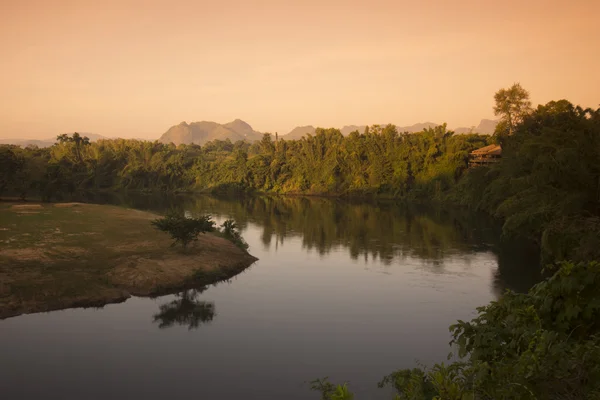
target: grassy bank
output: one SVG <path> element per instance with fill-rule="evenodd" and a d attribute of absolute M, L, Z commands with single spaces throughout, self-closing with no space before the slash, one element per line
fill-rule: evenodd
<path fill-rule="evenodd" d="M 149 222 L 158 216 L 146 212 L 110 206 L 74 203 L 41 204 L 0 203 L 0 319 L 21 314 L 82 306 L 98 306 L 126 300 L 131 295 L 148 296 L 171 292 L 191 286 L 207 284 L 233 276 L 257 260 L 226 240 L 209 234 L 201 235 L 196 243 L 186 250 L 172 247 L 169 237 L 153 228 Z"/>

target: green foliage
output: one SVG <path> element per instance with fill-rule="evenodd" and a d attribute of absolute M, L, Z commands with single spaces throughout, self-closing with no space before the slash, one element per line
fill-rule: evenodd
<path fill-rule="evenodd" d="M 517 294 L 509 292 L 498 301 L 478 309 L 479 316 L 470 322 L 460 321 L 451 327 L 454 343 L 459 346 L 459 356 L 468 356 L 474 379 L 470 389 L 492 398 L 589 398 L 600 393 L 600 300 L 597 293 L 600 282 L 600 264 L 596 262 L 578 263 L 564 262 L 557 265 L 558 269 L 552 277 L 533 287 L 528 294 Z"/>
<path fill-rule="evenodd" d="M 242 250 L 247 251 L 249 245 L 245 241 L 241 235 L 234 220 L 228 218 L 221 226 L 221 233 L 223 237 L 229 240 Z"/>
<path fill-rule="evenodd" d="M 8 186 L 14 184 L 17 173 L 22 170 L 22 163 L 16 153 L 19 149 L 15 146 L 2 146 L 0 149 L 0 193 L 1 195 Z"/>
<path fill-rule="evenodd" d="M 172 245 L 181 244 L 183 248 L 186 248 L 189 243 L 196 240 L 199 234 L 212 231 L 214 230 L 214 221 L 212 221 L 210 216 L 204 216 L 197 218 L 189 218 L 177 213 L 171 213 L 166 216 L 155 220 L 150 223 L 156 228 L 169 234 L 174 241 Z"/>
<path fill-rule="evenodd" d="M 317 129 L 315 134 L 299 140 L 272 140 L 270 135 L 265 135 L 262 140 L 253 143 L 213 140 L 202 147 L 195 145 L 179 145 L 133 140 L 102 140 L 92 143 L 78 134 L 58 136 L 58 144 L 46 149 L 18 149 L 20 153 L 26 155 L 25 164 L 35 164 L 38 159 L 42 168 L 42 180 L 24 171 L 23 181 L 29 183 L 35 178 L 40 182 L 28 189 L 34 194 L 47 199 L 58 198 L 82 191 L 103 190 L 184 191 L 194 190 L 228 192 L 258 191 L 263 192 L 342 195 L 372 195 L 388 197 L 415 198 L 441 197 L 442 193 L 454 184 L 466 169 L 469 151 L 488 143 L 489 138 L 477 135 L 454 135 L 446 129 L 445 125 L 414 134 L 400 133 L 393 125 L 383 126 L 373 125 L 362 134 L 355 132 L 344 138 L 338 129 Z M 15 180 L 5 184 L 7 190 L 17 191 Z"/>
<path fill-rule="evenodd" d="M 431 399 L 435 394 L 435 388 L 431 381 L 421 369 L 416 368 L 411 370 L 409 369 L 395 371 L 391 374 L 385 377 L 377 384 L 381 388 L 390 385 L 398 392 L 397 398 L 403 400 L 412 400 Z"/>
<path fill-rule="evenodd" d="M 321 400 L 350 400 L 354 399 L 354 395 L 350 391 L 347 383 L 340 385 L 336 385 L 330 382 L 327 377 L 321 379 L 317 379 L 310 382 L 310 389 L 321 393 Z"/>

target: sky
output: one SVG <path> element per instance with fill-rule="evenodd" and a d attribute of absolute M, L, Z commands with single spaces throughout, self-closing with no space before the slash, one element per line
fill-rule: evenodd
<path fill-rule="evenodd" d="M 564 98 L 588 108 L 600 106 L 600 1 L 594 0 L 476 0 L 371 0 L 367 1 L 259 0 L 163 1 L 103 0 L 0 0 L 0 138 L 54 138 L 57 134 L 77 131 L 112 136 L 156 139 L 171 126 L 183 122 L 207 120 L 225 123 L 240 117 L 256 130 L 283 134 L 300 125 L 328 127 L 382 123 L 409 125 L 420 122 L 447 122 L 450 128 L 477 125 L 482 118 L 493 118 L 493 94 L 499 89 L 518 82 L 530 92 L 534 105 Z"/>

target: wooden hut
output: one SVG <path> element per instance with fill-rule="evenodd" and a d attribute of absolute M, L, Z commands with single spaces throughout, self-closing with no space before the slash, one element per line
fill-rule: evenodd
<path fill-rule="evenodd" d="M 473 151 L 470 153 L 469 162 L 469 167 L 474 167 L 482 165 L 488 165 L 497 162 L 501 157 L 502 153 L 502 149 L 500 145 L 493 144 Z"/>

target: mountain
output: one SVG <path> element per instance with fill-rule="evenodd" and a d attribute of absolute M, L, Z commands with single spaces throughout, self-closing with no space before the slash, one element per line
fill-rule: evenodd
<path fill-rule="evenodd" d="M 281 137 L 286 140 L 297 140 L 309 133 L 313 136 L 316 130 L 314 126 L 309 125 L 307 126 L 301 126 L 294 128 L 291 132 Z M 429 127 L 435 127 L 439 125 L 431 122 L 427 122 L 423 123 L 419 123 L 408 126 L 397 126 L 398 132 L 411 132 L 409 133 L 419 132 Z M 348 136 L 351 132 L 356 131 L 363 134 L 367 125 L 347 125 L 339 129 L 343 136 Z M 385 126 L 388 124 L 380 124 L 380 126 Z"/>
<path fill-rule="evenodd" d="M 494 133 L 496 126 L 499 121 L 497 120 L 482 119 L 477 127 L 474 126 L 470 128 L 464 127 L 460 127 L 453 130 L 456 134 L 467 134 L 469 133 L 486 134 L 490 135 Z"/>
<path fill-rule="evenodd" d="M 345 126 L 340 130 L 343 136 L 348 136 L 351 132 L 356 131 L 357 131 L 362 134 L 364 131 L 366 127 L 366 125 L 359 125 L 361 126 L 353 125 L 348 125 L 346 126 Z"/>
<path fill-rule="evenodd" d="M 418 123 L 413 125 L 401 127 L 402 126 L 397 126 L 398 133 L 399 132 L 406 132 L 413 133 L 420 132 L 428 128 L 434 128 L 440 125 L 435 123 L 429 122 L 425 122 L 423 123 Z"/>
<path fill-rule="evenodd" d="M 458 135 L 463 134 L 468 134 L 472 132 L 475 132 L 475 128 L 474 126 L 470 128 L 466 127 L 461 127 L 453 129 L 454 133 Z"/>
<path fill-rule="evenodd" d="M 477 133 L 484 134 L 493 134 L 497 125 L 498 125 L 499 121 L 497 120 L 481 119 L 480 124 L 476 127 L 474 131 Z"/>
<path fill-rule="evenodd" d="M 314 134 L 316 130 L 316 129 L 313 125 L 310 125 L 306 126 L 299 126 L 295 128 L 287 134 L 282 136 L 283 139 L 288 140 L 296 140 L 300 139 L 307 134 L 315 135 Z"/>
<path fill-rule="evenodd" d="M 23 147 L 31 146 L 44 147 L 48 147 L 52 146 L 56 141 L 52 139 L 45 140 L 27 139 L 16 139 L 0 139 L 0 144 L 6 144 L 15 145 Z"/>
<path fill-rule="evenodd" d="M 206 142 L 217 139 L 222 140 L 229 139 L 233 142 L 240 140 L 252 141 L 262 139 L 262 133 L 254 131 L 249 124 L 239 119 L 233 121 L 225 124 L 208 121 L 193 122 L 189 124 L 183 122 L 168 129 L 158 140 L 163 143 L 174 143 L 175 145 L 184 144 L 193 144 L 204 145 Z"/>
<path fill-rule="evenodd" d="M 10 144 L 19 146 L 24 147 L 30 146 L 45 147 L 50 147 L 56 143 L 56 138 L 42 139 L 43 140 L 33 139 L 19 139 L 13 138 L 11 139 L 0 139 L 0 144 Z M 96 141 L 100 139 L 108 139 L 103 136 L 98 134 L 88 133 L 80 133 L 81 136 L 85 136 L 89 138 L 91 142 Z"/>

